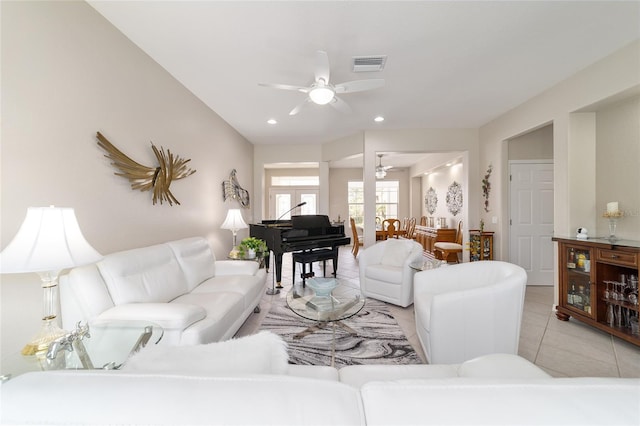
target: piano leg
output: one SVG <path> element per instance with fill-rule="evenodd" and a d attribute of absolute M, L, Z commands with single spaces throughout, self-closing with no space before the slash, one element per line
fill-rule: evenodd
<path fill-rule="evenodd" d="M 277 286 L 272 281 L 272 286 L 266 290 L 266 295 L 275 295 L 280 293 L 280 288 L 282 288 L 280 281 L 281 277 L 282 254 L 279 255 L 279 264 L 278 261 L 278 256 L 274 251 L 273 258 L 275 265 L 275 269 L 278 281 Z M 268 261 L 266 265 L 269 265 Z M 274 279 L 274 276 L 271 277 Z"/>
<path fill-rule="evenodd" d="M 274 253 L 275 270 L 276 282 L 276 288 L 282 288 L 281 282 L 282 278 L 282 266 L 283 254 L 281 253 Z"/>

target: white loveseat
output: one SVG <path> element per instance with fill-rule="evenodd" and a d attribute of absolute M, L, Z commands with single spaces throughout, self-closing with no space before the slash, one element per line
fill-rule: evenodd
<path fill-rule="evenodd" d="M 515 355 L 494 354 L 455 365 L 426 365 L 392 366 L 377 365 L 344 367 L 339 370 L 324 366 L 290 366 L 287 372 L 272 371 L 225 374 L 183 372 L 103 371 L 52 371 L 28 373 L 9 380 L 0 386 L 0 424 L 129 425 L 366 425 L 640 425 L 640 380 L 609 378 L 552 378 L 533 364 Z"/>
<path fill-rule="evenodd" d="M 165 333 L 160 343 L 187 345 L 214 342 L 231 338 L 259 304 L 265 289 L 266 272 L 254 261 L 216 260 L 207 240 L 199 236 L 107 255 L 97 263 L 72 269 L 60 278 L 61 315 L 64 329 L 73 330 L 77 322 L 137 320 L 150 321 L 163 327 Z"/>

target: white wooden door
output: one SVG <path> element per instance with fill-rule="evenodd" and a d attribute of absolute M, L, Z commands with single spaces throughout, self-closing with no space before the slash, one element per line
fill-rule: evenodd
<path fill-rule="evenodd" d="M 510 261 L 521 266 L 527 271 L 528 279 L 528 285 L 553 285 L 554 279 L 554 251 L 551 239 L 553 235 L 553 214 L 554 210 L 553 195 L 553 162 L 534 163 L 528 162 L 510 162 Z"/>

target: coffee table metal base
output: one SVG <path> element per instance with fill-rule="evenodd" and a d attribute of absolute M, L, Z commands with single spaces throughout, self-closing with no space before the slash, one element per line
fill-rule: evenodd
<path fill-rule="evenodd" d="M 347 325 L 340 321 L 336 320 L 337 321 L 319 322 L 309 327 L 303 331 L 297 334 L 292 338 L 297 339 L 301 339 L 308 335 L 315 333 L 317 331 L 322 330 L 326 328 L 328 324 L 331 324 L 332 331 L 332 335 L 331 356 L 331 361 L 330 366 L 335 368 L 336 337 L 335 339 L 336 327 L 341 328 L 352 336 L 356 336 L 357 332 Z"/>
<path fill-rule="evenodd" d="M 298 334 L 294 335 L 293 339 L 301 339 L 308 335 L 315 333 L 317 331 L 325 329 L 327 325 L 331 323 L 333 327 L 333 331 L 335 334 L 335 328 L 336 326 L 342 329 L 351 335 L 356 337 L 357 332 L 350 327 L 345 324 L 341 321 L 332 321 L 328 322 L 318 322 Z"/>

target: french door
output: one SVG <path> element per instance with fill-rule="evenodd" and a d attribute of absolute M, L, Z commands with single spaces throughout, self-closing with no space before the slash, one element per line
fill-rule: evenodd
<path fill-rule="evenodd" d="M 269 214 L 270 218 L 287 220 L 291 218 L 291 215 L 298 215 L 317 214 L 317 202 L 319 195 L 319 191 L 317 187 L 306 188 L 304 187 L 271 188 L 269 192 Z M 291 211 L 290 210 L 304 201 L 306 204 Z"/>

